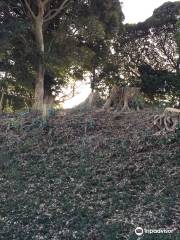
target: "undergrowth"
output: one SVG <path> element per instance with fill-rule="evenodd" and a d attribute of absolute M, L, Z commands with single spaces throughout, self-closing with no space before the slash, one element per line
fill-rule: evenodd
<path fill-rule="evenodd" d="M 139 239 L 146 240 L 153 240 L 180 239 L 178 234 L 180 214 L 179 195 L 179 169 L 180 163 L 179 136 L 179 128 L 176 133 L 156 136 L 151 128 L 146 127 L 151 113 L 136 113 L 130 120 L 130 115 L 119 121 L 113 121 L 108 113 L 68 115 L 63 117 L 52 116 L 44 123 L 38 118 L 21 119 L 21 127 L 15 128 L 18 124 L 11 125 L 7 133 L 1 134 L 0 139 L 0 239 L 5 240 L 38 240 L 42 239 L 53 240 L 72 240 L 76 239 L 83 240 L 113 240 L 138 239 L 134 232 L 136 227 L 151 229 L 174 229 L 174 234 L 146 234 Z M 8 122 L 1 127 L 5 132 Z M 139 123 L 139 118 L 144 119 L 143 123 Z"/>

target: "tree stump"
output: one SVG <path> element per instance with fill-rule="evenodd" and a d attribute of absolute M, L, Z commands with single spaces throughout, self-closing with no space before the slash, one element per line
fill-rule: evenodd
<path fill-rule="evenodd" d="M 111 91 L 111 93 L 109 97 L 104 105 L 104 109 L 109 110 L 111 107 L 118 111 L 119 110 L 126 112 L 130 111 L 129 102 L 134 100 L 133 99 L 137 96 L 138 96 L 139 92 L 140 92 L 140 88 L 134 87 L 124 87 L 114 86 Z"/>

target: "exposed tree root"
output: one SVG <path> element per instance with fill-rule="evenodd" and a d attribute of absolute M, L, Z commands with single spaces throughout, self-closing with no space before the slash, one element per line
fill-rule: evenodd
<path fill-rule="evenodd" d="M 175 131 L 177 125 L 180 120 L 180 111 L 179 109 L 171 108 L 166 108 L 162 115 L 155 115 L 154 118 L 153 124 L 156 129 L 159 130 L 164 129 L 169 132 L 174 131 Z"/>

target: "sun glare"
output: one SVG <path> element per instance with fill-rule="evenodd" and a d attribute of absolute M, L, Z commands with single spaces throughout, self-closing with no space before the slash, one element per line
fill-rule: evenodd
<path fill-rule="evenodd" d="M 77 106 L 81 103 L 85 101 L 88 96 L 91 92 L 90 84 L 89 81 L 85 81 L 83 82 L 77 82 L 77 89 L 76 87 L 77 94 L 75 96 L 68 100 L 64 102 L 63 108 L 64 107 L 66 109 L 70 109 Z"/>
<path fill-rule="evenodd" d="M 150 17 L 153 13 L 154 9 L 158 8 L 161 5 L 166 2 L 168 1 L 166 0 L 127 0 L 122 0 L 122 6 L 123 12 L 125 16 L 125 22 L 128 23 L 136 23 L 141 22 L 145 20 Z"/>

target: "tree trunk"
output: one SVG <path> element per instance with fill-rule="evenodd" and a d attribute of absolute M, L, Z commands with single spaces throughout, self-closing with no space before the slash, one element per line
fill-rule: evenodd
<path fill-rule="evenodd" d="M 4 95 L 4 91 L 2 89 L 2 93 L 0 101 L 0 114 L 4 113 L 3 112 L 3 105 Z"/>
<path fill-rule="evenodd" d="M 111 90 L 110 95 L 105 104 L 104 105 L 104 109 L 105 109 L 109 110 L 111 107 L 116 108 L 120 108 L 122 107 L 123 95 L 123 88 L 122 88 L 118 86 L 114 86 Z"/>
<path fill-rule="evenodd" d="M 96 83 L 96 69 L 94 66 L 92 72 L 91 85 L 91 91 L 94 92 Z"/>
<path fill-rule="evenodd" d="M 120 111 L 118 110 L 124 111 L 128 111 L 130 110 L 129 106 L 129 102 L 133 100 L 139 93 L 140 89 L 135 87 L 124 87 L 114 86 L 111 91 L 111 93 L 104 106 L 104 109 L 108 110 L 112 107 L 115 110 Z"/>
<path fill-rule="evenodd" d="M 43 7 L 41 8 L 39 8 L 39 14 L 34 23 L 34 31 L 36 43 L 39 53 L 39 61 L 38 65 L 37 74 L 35 85 L 35 96 L 33 109 L 42 112 L 43 110 L 44 91 L 44 71 L 45 73 L 44 66 L 44 45 L 43 26 L 43 19 L 44 11 Z"/>
<path fill-rule="evenodd" d="M 125 90 L 124 93 L 124 104 L 122 109 L 120 110 L 125 112 L 127 111 L 130 111 L 129 104 L 129 95 L 128 91 Z"/>
<path fill-rule="evenodd" d="M 52 109 L 55 103 L 55 97 L 53 95 L 49 95 L 45 93 L 44 96 L 43 111 L 43 116 L 47 116 L 50 109 L 51 110 Z"/>

